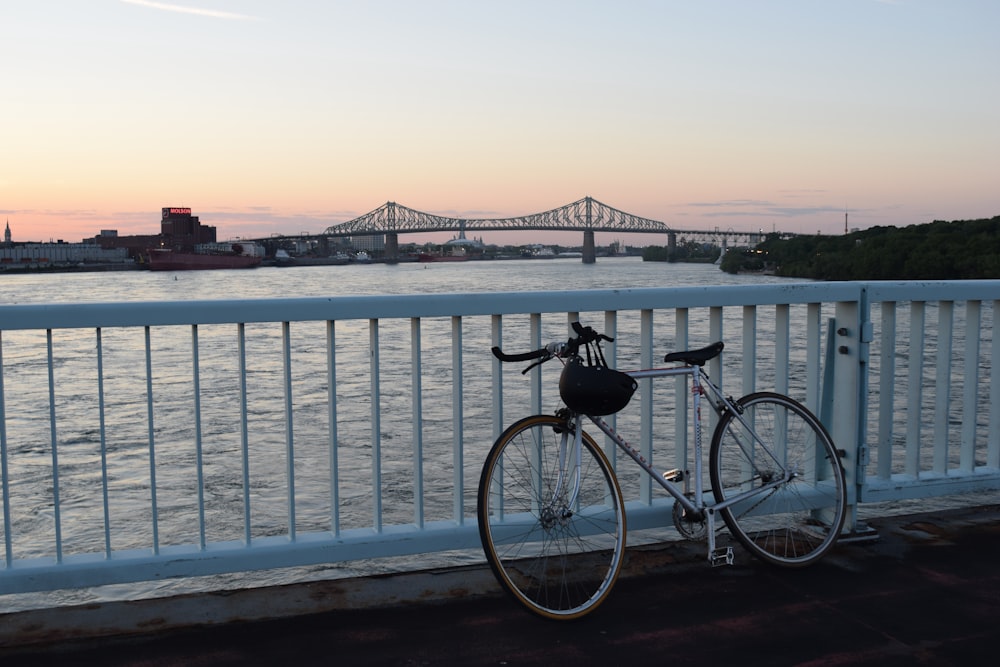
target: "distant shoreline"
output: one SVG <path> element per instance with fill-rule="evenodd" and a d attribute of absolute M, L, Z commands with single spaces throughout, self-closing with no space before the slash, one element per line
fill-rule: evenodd
<path fill-rule="evenodd" d="M 143 270 L 148 269 L 143 265 L 130 263 L 126 264 L 104 264 L 62 265 L 22 267 L 20 266 L 0 269 L 0 275 L 14 275 L 48 273 L 87 272 L 109 272 Z"/>

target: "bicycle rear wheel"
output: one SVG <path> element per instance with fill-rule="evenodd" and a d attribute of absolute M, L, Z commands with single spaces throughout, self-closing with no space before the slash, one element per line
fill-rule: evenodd
<path fill-rule="evenodd" d="M 479 486 L 477 511 L 481 541 L 488 561 L 500 584 L 527 609 L 549 619 L 576 619 L 597 608 L 606 599 L 621 569 L 626 530 L 622 494 L 606 457 L 589 435 L 583 432 L 578 486 L 574 474 L 574 424 L 551 415 L 537 415 L 515 422 L 496 440 L 484 464 Z"/>
<path fill-rule="evenodd" d="M 748 395 L 738 400 L 739 414 L 730 411 L 723 415 L 713 434 L 710 452 L 710 477 L 716 502 L 720 503 L 746 494 L 746 498 L 720 510 L 730 531 L 751 553 L 770 563 L 791 567 L 805 566 L 818 560 L 833 546 L 840 534 L 846 514 L 846 485 L 840 458 L 830 437 L 818 419 L 802 405 L 791 398 L 776 393 L 762 392 Z"/>

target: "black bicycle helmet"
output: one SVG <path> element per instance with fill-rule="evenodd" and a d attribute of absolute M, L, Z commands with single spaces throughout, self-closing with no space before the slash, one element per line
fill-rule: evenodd
<path fill-rule="evenodd" d="M 602 365 L 585 366 L 580 359 L 575 359 L 566 364 L 560 376 L 559 388 L 562 400 L 574 412 L 596 416 L 612 414 L 621 410 L 628 404 L 637 386 L 637 382 L 629 375 Z"/>

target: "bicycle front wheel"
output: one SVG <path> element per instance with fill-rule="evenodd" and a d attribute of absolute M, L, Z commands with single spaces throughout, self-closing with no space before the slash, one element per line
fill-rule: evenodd
<path fill-rule="evenodd" d="M 583 432 L 578 467 L 574 444 L 575 425 L 556 416 L 536 415 L 513 424 L 496 440 L 484 464 L 478 491 L 477 513 L 482 544 L 491 568 L 501 585 L 530 611 L 551 619 L 575 619 L 597 608 L 609 594 L 621 568 L 626 532 L 622 494 L 606 457 L 589 435 Z"/>
<path fill-rule="evenodd" d="M 737 400 L 738 410 L 724 413 L 714 432 L 710 452 L 710 476 L 716 503 L 736 501 L 720 511 L 730 531 L 744 547 L 763 560 L 777 565 L 795 567 L 808 565 L 820 559 L 835 543 L 841 532 L 847 510 L 845 477 L 838 453 L 828 433 L 816 417 L 797 401 L 779 394 L 761 391 Z"/>

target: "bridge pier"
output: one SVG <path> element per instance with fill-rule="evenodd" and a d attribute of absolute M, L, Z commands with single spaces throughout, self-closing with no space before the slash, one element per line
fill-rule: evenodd
<path fill-rule="evenodd" d="M 582 260 L 584 264 L 591 264 L 596 262 L 595 237 L 593 230 L 585 230 L 582 251 Z"/>
<path fill-rule="evenodd" d="M 390 232 L 385 234 L 385 242 L 384 257 L 386 263 L 398 263 L 399 259 L 398 236 L 398 232 Z"/>
<path fill-rule="evenodd" d="M 677 236 L 675 232 L 668 232 L 668 258 L 672 258 L 676 256 L 677 242 Z"/>

